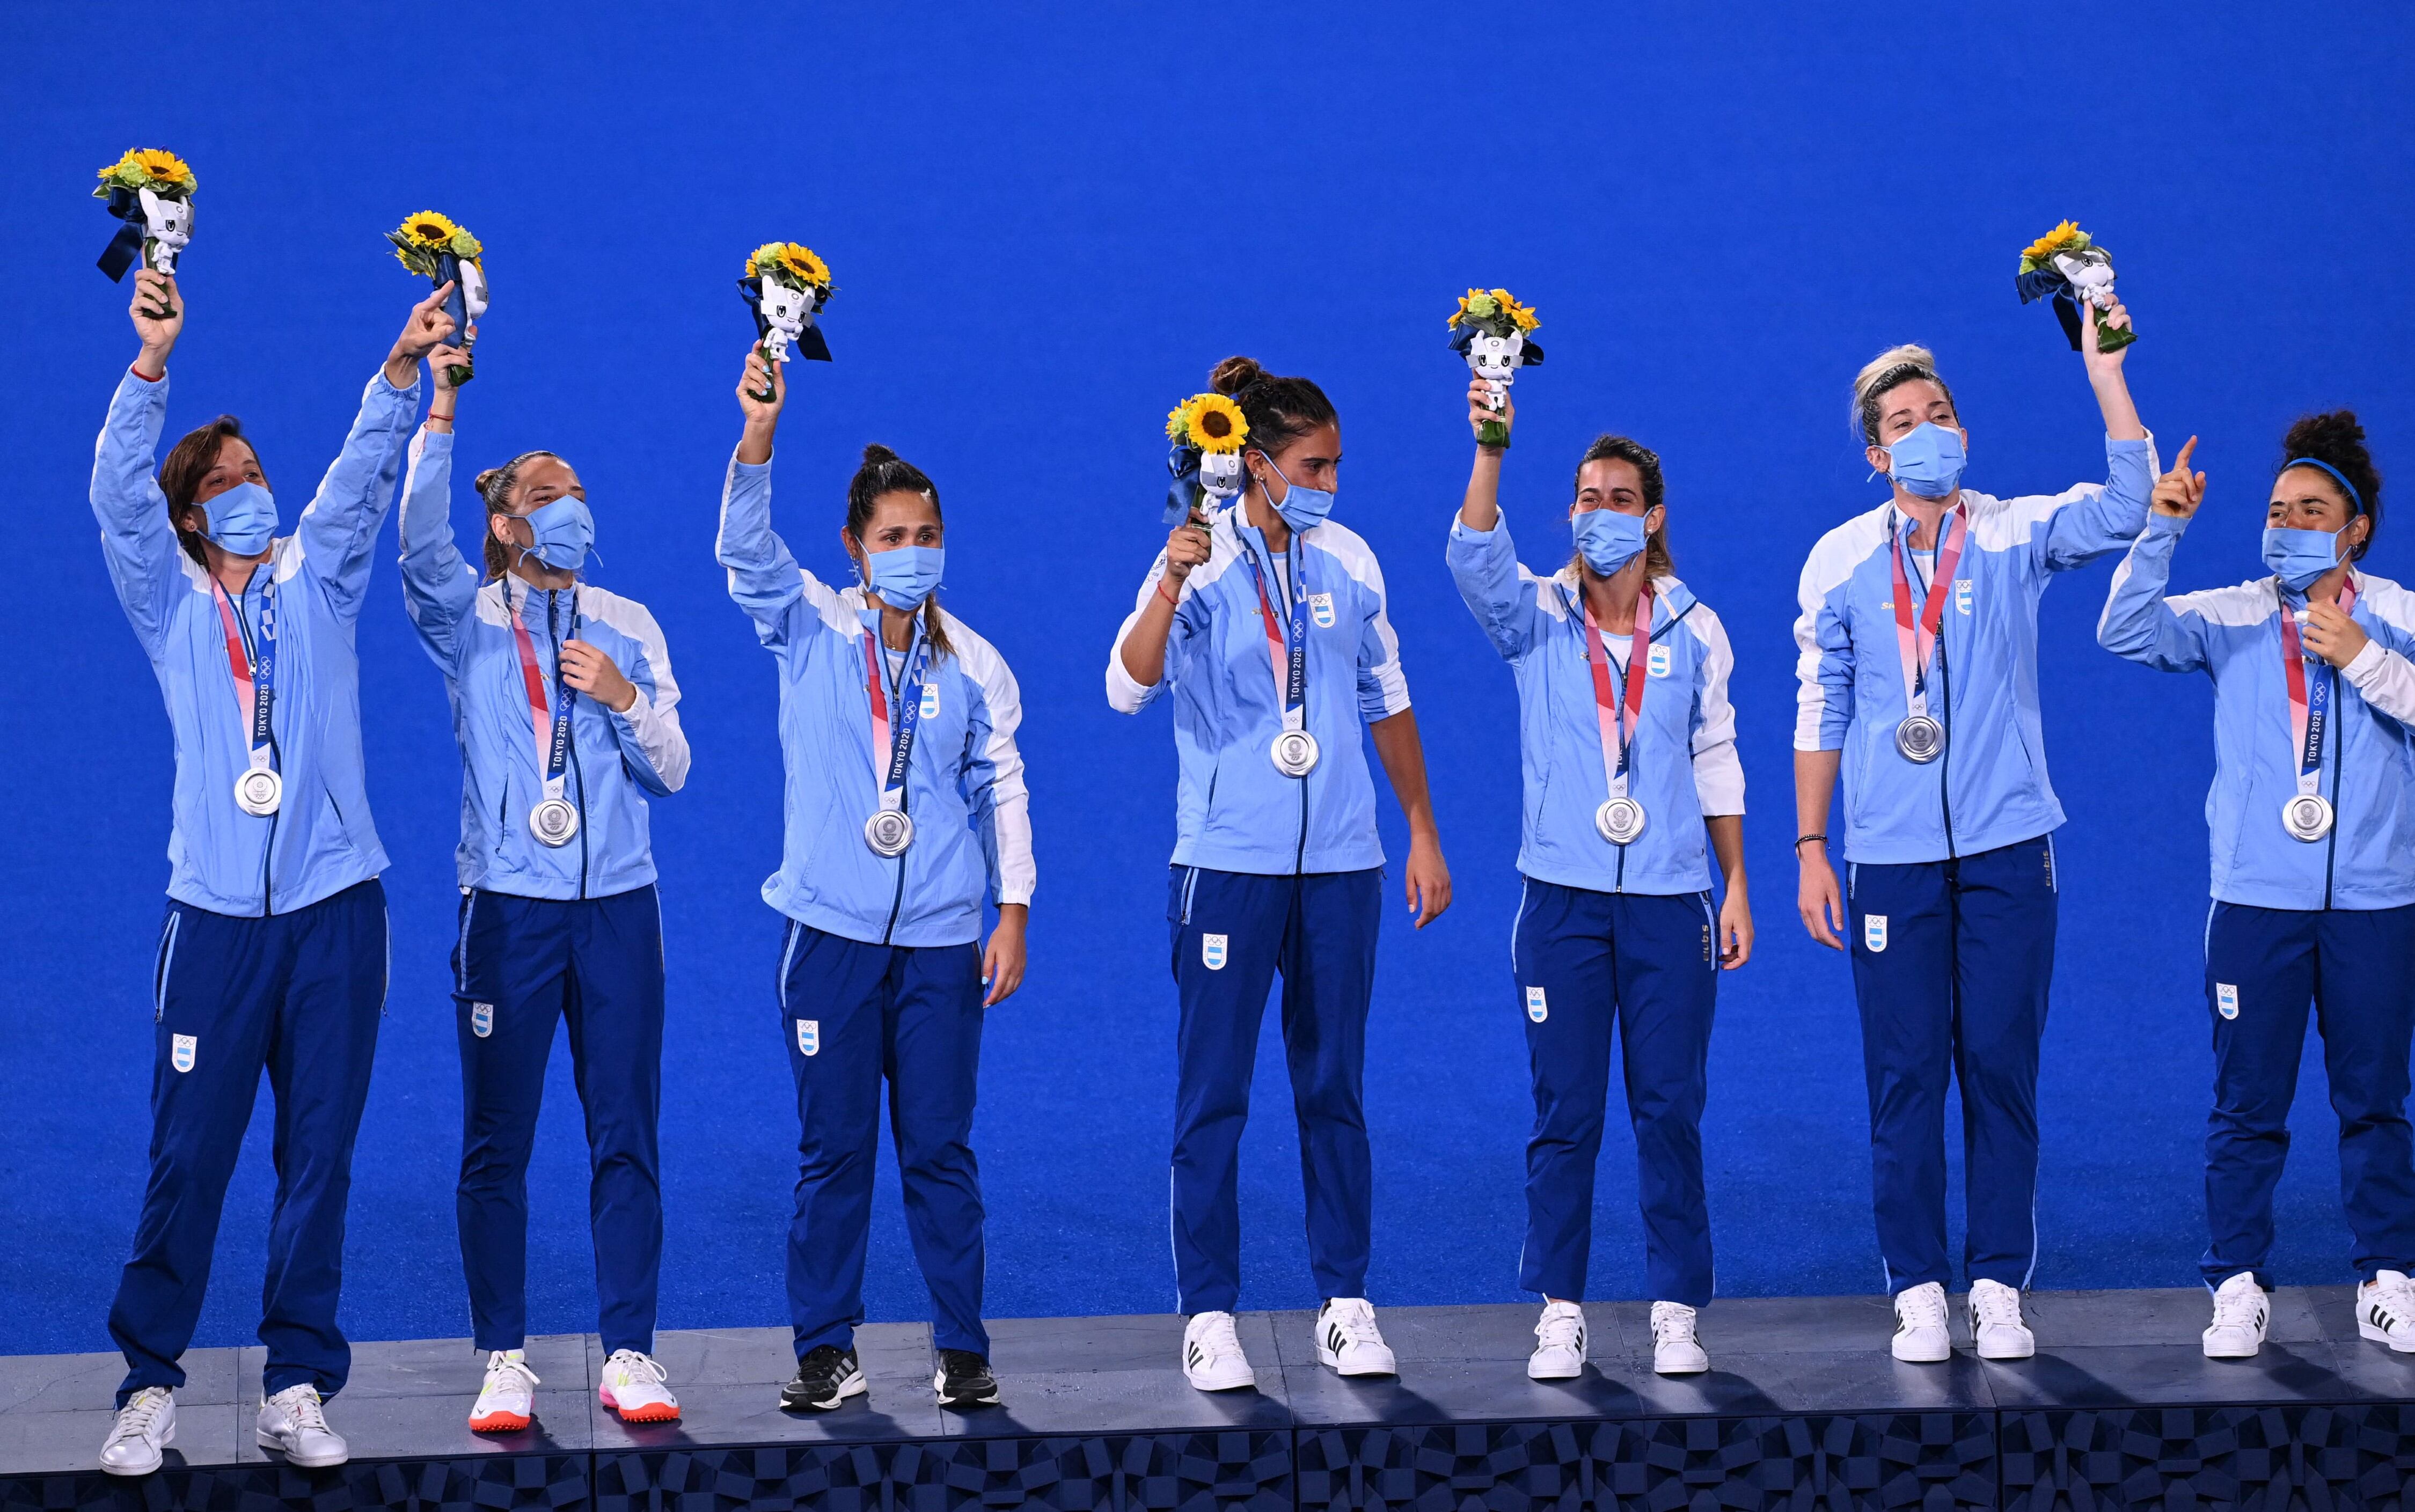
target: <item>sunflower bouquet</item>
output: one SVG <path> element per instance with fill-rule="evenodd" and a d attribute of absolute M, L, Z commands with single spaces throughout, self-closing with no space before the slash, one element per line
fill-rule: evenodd
<path fill-rule="evenodd" d="M 788 361 L 791 343 L 806 360 L 832 361 L 832 354 L 814 320 L 835 289 L 828 265 L 811 249 L 798 243 L 774 241 L 758 246 L 748 257 L 738 288 L 755 314 L 758 335 L 758 350 L 769 366 Z M 768 389 L 756 397 L 769 403 L 774 391 Z"/>
<path fill-rule="evenodd" d="M 475 376 L 470 351 L 475 339 L 471 325 L 487 311 L 488 292 L 482 266 L 483 245 L 468 230 L 431 209 L 408 216 L 398 229 L 386 234 L 398 261 L 412 273 L 429 278 L 436 286 L 453 285 L 444 307 L 455 322 L 455 337 L 465 356 L 464 364 L 448 366 L 447 381 L 457 388 Z"/>
<path fill-rule="evenodd" d="M 177 253 L 189 243 L 193 225 L 192 197 L 198 183 L 188 163 L 165 149 L 132 149 L 98 172 L 99 184 L 93 192 L 122 223 L 97 263 L 112 281 L 121 280 L 139 255 L 145 266 L 173 277 Z M 171 307 L 151 313 L 162 319 L 174 315 Z"/>
<path fill-rule="evenodd" d="M 1451 348 L 1462 354 L 1474 373 L 1485 382 L 1492 410 L 1499 412 L 1517 370 L 1522 366 L 1540 366 L 1544 359 L 1543 349 L 1530 337 L 1540 322 L 1534 309 L 1518 302 L 1506 289 L 1468 290 L 1448 320 Z M 1484 446 L 1506 447 L 1509 444 L 1509 429 L 1499 421 L 1486 420 L 1479 427 L 1478 442 Z"/>
<path fill-rule="evenodd" d="M 2091 310 L 2102 350 L 2109 352 L 2128 345 L 2137 337 L 2127 327 L 2108 329 L 2104 323 L 2105 312 L 2115 304 L 2113 267 L 2109 254 L 2072 221 L 2065 220 L 2023 249 L 2017 275 L 2017 290 L 2023 304 L 2048 297 L 2075 352 L 2083 350 L 2079 308 L 2084 303 Z"/>
<path fill-rule="evenodd" d="M 1171 527 L 1192 517 L 1208 499 L 1224 500 L 1238 496 L 1243 488 L 1242 451 L 1249 435 L 1249 426 L 1238 404 L 1225 394 L 1207 391 L 1185 400 L 1168 413 L 1164 431 L 1172 445 L 1167 467 L 1174 479 L 1168 494 L 1164 522 Z"/>

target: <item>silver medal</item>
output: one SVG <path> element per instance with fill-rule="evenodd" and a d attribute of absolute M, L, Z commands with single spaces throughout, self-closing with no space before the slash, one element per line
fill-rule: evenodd
<path fill-rule="evenodd" d="M 1314 737 L 1304 730 L 1285 730 L 1275 738 L 1270 747 L 1270 758 L 1278 771 L 1288 777 L 1304 778 L 1317 766 L 1320 756 L 1319 748 Z"/>
<path fill-rule="evenodd" d="M 541 801 L 532 809 L 529 817 L 530 828 L 537 840 L 548 846 L 558 847 L 565 845 L 576 836 L 579 827 L 579 815 L 575 805 L 563 799 L 550 798 Z"/>
<path fill-rule="evenodd" d="M 1926 764 L 1936 759 L 1943 748 L 1944 733 L 1939 722 L 1926 714 L 1912 714 L 1897 726 L 1894 742 L 1904 758 L 1916 764 Z"/>
<path fill-rule="evenodd" d="M 2310 843 L 2321 840 L 2331 831 L 2334 822 L 2334 811 L 2329 801 L 2318 794 L 2300 794 L 2284 801 L 2281 816 L 2284 827 L 2291 836 L 2300 841 Z"/>
<path fill-rule="evenodd" d="M 1647 818 L 1644 808 L 1637 800 L 1623 795 L 1607 799 L 1596 811 L 1597 830 L 1608 843 L 1623 846 L 1631 843 L 1644 831 Z"/>
<path fill-rule="evenodd" d="M 914 826 L 910 816 L 902 811 L 884 808 L 875 813 L 864 824 L 863 832 L 867 846 L 877 855 L 892 859 L 902 855 L 913 842 Z"/>
<path fill-rule="evenodd" d="M 247 814 L 256 816 L 275 816 L 280 806 L 282 786 L 280 773 L 269 768 L 248 768 L 237 777 L 233 786 L 234 799 L 239 808 Z"/>

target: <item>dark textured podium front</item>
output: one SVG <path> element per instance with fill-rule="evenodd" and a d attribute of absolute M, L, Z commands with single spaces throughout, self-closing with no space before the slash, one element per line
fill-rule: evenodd
<path fill-rule="evenodd" d="M 529 1431 L 480 1438 L 463 1424 L 483 1361 L 462 1340 L 356 1345 L 353 1383 L 330 1410 L 356 1459 L 328 1473 L 294 1470 L 253 1445 L 261 1351 L 193 1351 L 168 1469 L 133 1482 L 91 1471 L 121 1364 L 106 1355 L 0 1359 L 0 1512 L 99 1507 L 118 1512 L 2415 1512 L 2415 1359 L 2358 1340 L 2346 1288 L 2276 1293 L 2271 1343 L 2252 1363 L 2203 1359 L 2204 1291 L 2033 1295 L 2038 1357 L 2002 1365 L 1977 1362 L 1957 1323 L 1958 1354 L 1942 1366 L 1901 1366 L 1886 1353 L 1892 1315 L 1883 1297 L 1730 1299 L 1704 1314 L 1713 1372 L 1671 1380 L 1651 1373 L 1648 1309 L 1642 1303 L 1590 1304 L 1590 1368 L 1579 1381 L 1538 1385 L 1523 1376 L 1534 1310 L 1523 1306 L 1385 1310 L 1382 1322 L 1402 1363 L 1397 1380 L 1344 1382 L 1316 1364 L 1309 1313 L 1245 1314 L 1238 1324 L 1260 1389 L 1208 1397 L 1186 1386 L 1176 1363 L 1181 1322 L 1169 1317 L 1002 1320 L 993 1325 L 1002 1406 L 958 1414 L 936 1407 L 929 1330 L 918 1325 L 871 1325 L 858 1339 L 870 1392 L 828 1414 L 784 1413 L 776 1392 L 794 1368 L 785 1329 L 667 1332 L 657 1346 L 686 1412 L 673 1426 L 624 1425 L 592 1401 L 604 1353 L 592 1336 L 532 1340 L 530 1356 L 543 1382 Z"/>

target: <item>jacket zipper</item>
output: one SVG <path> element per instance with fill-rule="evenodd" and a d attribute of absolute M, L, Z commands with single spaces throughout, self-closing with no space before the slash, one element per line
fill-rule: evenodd
<path fill-rule="evenodd" d="M 1940 762 L 1940 798 L 1949 863 L 1958 860 L 1951 811 L 1950 789 L 1950 769 L 1955 743 L 1952 737 L 1954 712 L 1952 704 L 1950 669 L 1943 621 L 1942 618 L 1936 640 L 1934 665 L 1940 684 L 1942 725 L 1944 735 L 1942 757 Z"/>
<path fill-rule="evenodd" d="M 2325 883 L 2322 906 L 2326 912 L 2332 907 L 2336 846 L 2340 825 L 2339 801 L 2345 762 L 2346 741 L 2343 692 L 2344 675 L 2333 669 L 2334 692 L 2332 701 L 2332 718 L 2338 730 L 2332 769 L 2332 798 L 2333 821 L 2326 836 Z"/>
<path fill-rule="evenodd" d="M 908 856 L 910 852 L 910 846 L 907 852 L 901 852 L 894 860 L 896 876 L 892 906 L 880 942 L 886 948 L 891 942 L 895 925 L 901 914 Z M 886 667 L 887 649 L 883 642 L 879 647 L 883 679 L 890 690 L 890 701 L 893 709 L 902 692 L 902 662 L 895 679 L 889 678 Z M 910 752 L 907 779 L 901 790 L 901 813 L 910 807 Z M 885 777 L 876 782 L 876 799 L 880 781 L 885 781 Z M 878 630 L 872 633 L 878 637 Z"/>
<path fill-rule="evenodd" d="M 578 897 L 583 900 L 587 897 L 590 861 L 588 815 L 586 810 L 583 768 L 578 754 L 575 717 L 567 752 L 577 788 L 580 822 L 578 834 L 581 861 Z M 557 637 L 554 646 L 556 679 L 561 677 L 560 662 L 562 644 Z M 576 584 L 570 589 L 572 621 L 575 630 L 577 611 Z M 548 617 L 549 635 L 555 622 L 553 609 L 553 592 L 548 591 Z"/>
<path fill-rule="evenodd" d="M 273 856 L 282 807 L 282 801 L 268 816 L 270 821 L 262 862 L 262 907 L 260 918 L 273 915 Z M 246 654 L 256 668 L 257 649 L 249 621 L 244 607 L 250 587 L 248 582 L 246 593 L 236 598 L 236 619 L 243 636 Z M 274 714 L 276 695 L 273 687 L 270 696 L 270 745 L 273 760 L 280 773 L 282 770 L 281 748 L 277 739 Z M 244 756 L 248 759 L 250 731 L 248 718 L 243 733 Z M 273 560 L 267 567 L 273 573 L 275 569 Z"/>

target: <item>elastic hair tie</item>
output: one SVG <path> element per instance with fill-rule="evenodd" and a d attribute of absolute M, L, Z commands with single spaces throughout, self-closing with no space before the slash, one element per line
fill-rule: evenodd
<path fill-rule="evenodd" d="M 2319 469 L 2335 479 L 2347 491 L 2356 514 L 2364 515 L 2366 511 L 2360 490 L 2339 470 L 2325 461 L 2310 457 L 2298 457 L 2286 461 L 2281 471 L 2299 466 L 2310 466 Z"/>

